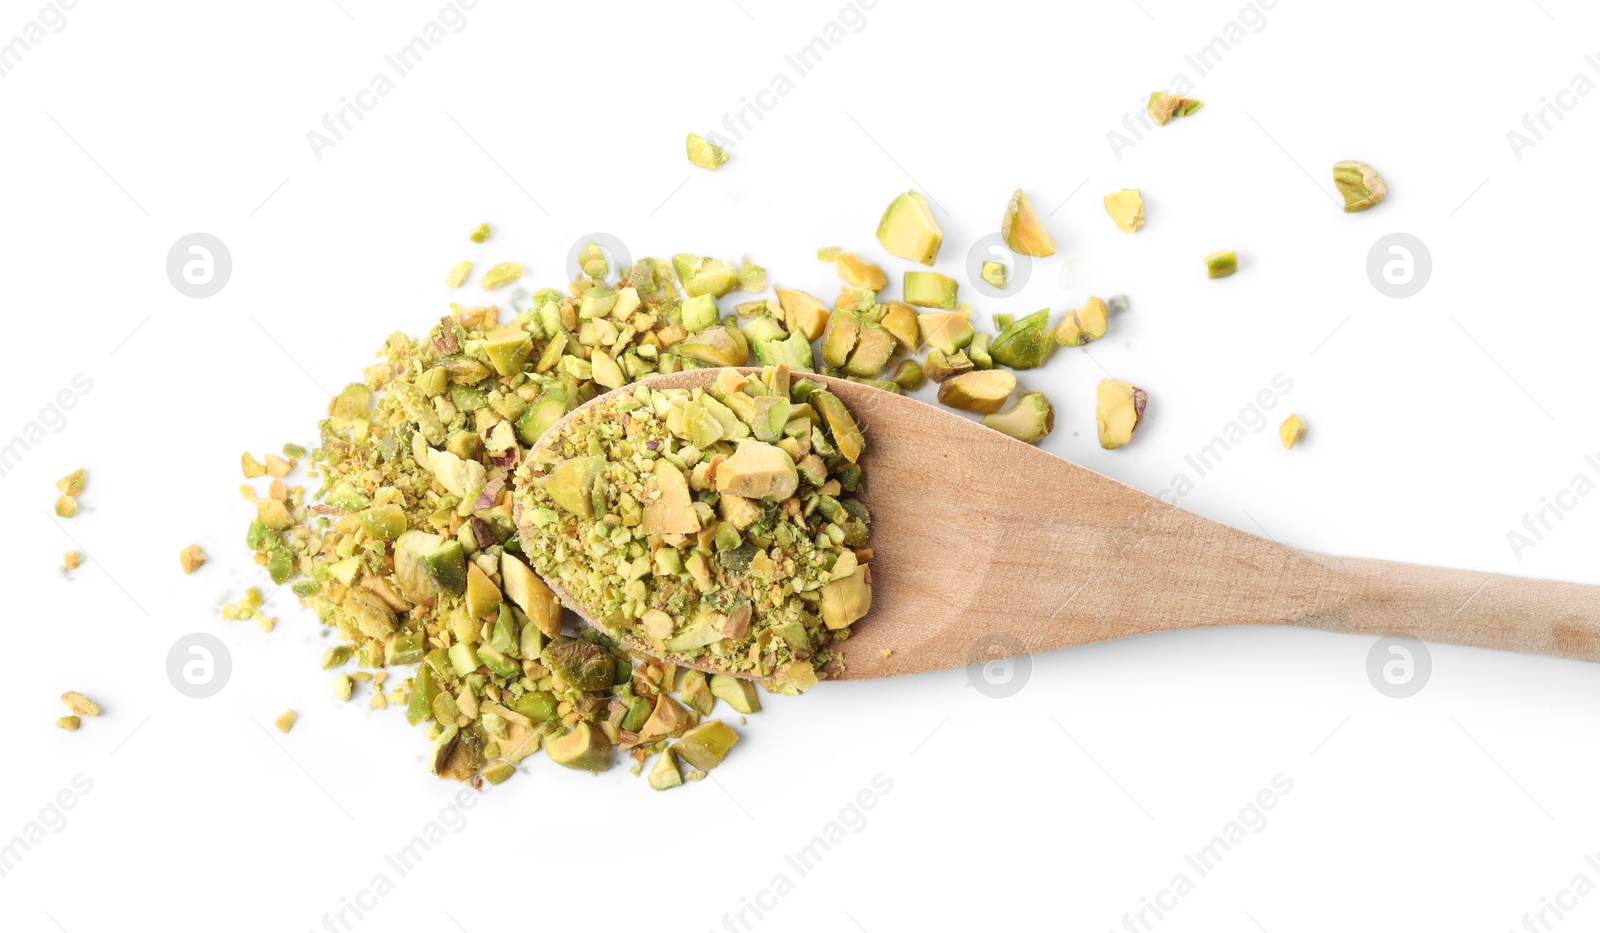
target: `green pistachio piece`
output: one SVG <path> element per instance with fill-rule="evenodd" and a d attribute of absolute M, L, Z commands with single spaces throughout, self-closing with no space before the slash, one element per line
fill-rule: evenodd
<path fill-rule="evenodd" d="M 694 768 L 704 771 L 710 771 L 722 761 L 739 738 L 733 729 L 719 720 L 710 720 L 691 729 L 672 745 L 672 750 Z"/>
<path fill-rule="evenodd" d="M 613 684 L 617 660 L 602 647 L 586 640 L 562 636 L 554 639 L 541 651 L 540 660 L 544 666 L 574 689 L 586 691 L 605 690 Z"/>
<path fill-rule="evenodd" d="M 981 268 L 981 279 L 994 287 L 1002 290 L 1006 288 L 1006 268 L 1003 263 L 996 261 L 983 261 Z"/>
<path fill-rule="evenodd" d="M 994 363 L 1018 370 L 1036 368 L 1044 364 L 1056 347 L 1049 328 L 1049 309 L 1044 309 L 1017 320 L 997 337 L 987 350 Z"/>
<path fill-rule="evenodd" d="M 956 409 L 982 414 L 989 414 L 1000 411 L 1004 403 L 1016 386 L 1016 377 L 1007 370 L 994 369 L 983 371 L 973 371 L 950 377 L 940 384 L 938 399 L 940 403 Z"/>
<path fill-rule="evenodd" d="M 570 732 L 545 740 L 545 749 L 548 756 L 553 762 L 568 768 L 596 773 L 610 769 L 612 762 L 612 747 L 604 732 L 586 722 L 579 722 Z"/>
<path fill-rule="evenodd" d="M 1204 260 L 1207 270 L 1208 277 L 1214 279 L 1228 276 L 1237 271 L 1238 264 L 1236 253 L 1230 250 L 1221 250 L 1207 255 Z"/>
<path fill-rule="evenodd" d="M 472 242 L 481 244 L 487 241 L 491 233 L 490 225 L 487 223 L 481 223 L 470 232 L 469 237 Z"/>
<path fill-rule="evenodd" d="M 1008 409 L 1002 412 L 986 415 L 981 420 L 982 424 L 1027 443 L 1037 443 L 1053 430 L 1054 412 L 1049 400 L 1041 392 L 1026 392 L 1020 394 L 1017 401 Z"/>
<path fill-rule="evenodd" d="M 899 364 L 892 377 L 892 381 L 904 391 L 914 391 L 922 386 L 925 382 L 926 378 L 923 366 L 914 359 L 905 359 Z"/>
<path fill-rule="evenodd" d="M 682 785 L 683 779 L 675 760 L 674 752 L 669 748 L 664 750 L 650 770 L 648 780 L 652 789 L 659 791 Z"/>
<path fill-rule="evenodd" d="M 1010 198 L 1003 217 L 1001 230 L 1002 236 L 1008 247 L 1018 254 L 1034 257 L 1051 256 L 1055 251 L 1053 239 L 1032 207 L 1031 203 L 1021 189 L 1017 189 Z"/>
<path fill-rule="evenodd" d="M 1381 175 L 1373 168 L 1365 163 L 1354 160 L 1337 162 L 1332 169 L 1334 184 L 1344 199 L 1344 211 L 1348 213 L 1366 210 L 1381 202 L 1387 194 L 1387 184 Z"/>
<path fill-rule="evenodd" d="M 950 310 L 955 309 L 958 284 L 956 280 L 936 272 L 916 271 L 909 271 L 904 274 L 903 285 L 903 293 L 905 302 L 912 305 Z"/>
<path fill-rule="evenodd" d="M 711 690 L 705 673 L 695 669 L 689 669 L 684 672 L 681 690 L 681 694 L 684 704 L 702 716 L 709 716 L 716 698 Z"/>
<path fill-rule="evenodd" d="M 894 256 L 930 266 L 934 263 L 942 243 L 942 229 L 935 219 L 927 200 L 921 193 L 911 190 L 898 196 L 887 206 L 877 229 L 877 238 L 885 250 Z"/>
<path fill-rule="evenodd" d="M 749 680 L 725 674 L 712 674 L 709 680 L 710 692 L 716 697 L 721 699 L 742 714 L 752 714 L 760 710 L 760 703 L 754 683 Z"/>
<path fill-rule="evenodd" d="M 431 601 L 444 594 L 455 596 L 464 592 L 466 585 L 465 555 L 459 541 L 420 530 L 412 530 L 400 535 L 394 545 L 395 577 L 403 592 L 414 602 Z"/>
<path fill-rule="evenodd" d="M 523 273 L 522 267 L 518 263 L 509 262 L 498 264 L 489 269 L 483 276 L 480 285 L 485 290 L 496 290 L 520 279 Z"/>
<path fill-rule="evenodd" d="M 715 171 L 728 161 L 728 154 L 721 148 L 709 142 L 697 134 L 689 133 L 686 139 L 686 147 L 688 160 L 695 166 Z"/>

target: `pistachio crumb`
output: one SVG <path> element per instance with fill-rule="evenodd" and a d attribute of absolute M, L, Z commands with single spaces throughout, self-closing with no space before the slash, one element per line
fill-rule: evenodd
<path fill-rule="evenodd" d="M 64 566 L 66 570 L 76 569 L 81 563 L 82 557 L 79 551 L 74 550 L 65 552 L 64 559 Z"/>
<path fill-rule="evenodd" d="M 207 556 L 203 550 L 196 544 L 190 544 L 182 549 L 179 554 L 180 564 L 186 576 L 191 574 L 200 566 L 206 562 Z"/>
<path fill-rule="evenodd" d="M 84 488 L 86 479 L 84 469 L 80 467 L 57 481 L 56 487 L 61 494 L 71 497 L 75 497 L 81 494 Z"/>
<path fill-rule="evenodd" d="M 64 495 L 59 496 L 55 505 L 55 513 L 58 517 L 65 518 L 72 518 L 77 513 L 78 507 L 77 499 Z"/>
<path fill-rule="evenodd" d="M 469 237 L 472 242 L 481 244 L 487 241 L 491 234 L 490 225 L 486 222 L 480 224 L 470 232 Z"/>
<path fill-rule="evenodd" d="M 69 731 L 77 731 L 82 723 L 78 715 L 67 715 L 59 718 L 56 722 L 57 727 Z"/>
<path fill-rule="evenodd" d="M 99 705 L 80 692 L 70 691 L 61 695 L 61 699 L 73 713 L 81 716 L 98 717 L 101 711 Z"/>
<path fill-rule="evenodd" d="M 274 724 L 280 733 L 287 734 L 292 728 L 296 722 L 297 718 L 297 713 L 291 709 L 285 712 L 275 720 Z"/>

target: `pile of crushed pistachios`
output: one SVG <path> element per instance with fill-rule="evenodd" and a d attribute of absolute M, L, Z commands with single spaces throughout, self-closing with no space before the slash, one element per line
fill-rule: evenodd
<path fill-rule="evenodd" d="M 817 251 L 844 283 L 831 308 L 803 291 L 776 289 L 769 300 L 764 268 L 686 253 L 615 269 L 593 242 L 577 254 L 581 274 L 565 288 L 536 291 L 524 311 L 455 305 L 423 338 L 391 333 L 373 365 L 331 401 L 314 450 L 285 444 L 282 455 L 242 456 L 245 478 L 270 477 L 266 495 L 241 487 L 256 511 L 245 542 L 276 585 L 288 585 L 339 640 L 323 657 L 340 701 L 369 688 L 372 708 L 403 707 L 409 723 L 426 726 L 434 774 L 499 784 L 540 748 L 558 765 L 595 772 L 609 769 L 620 748 L 661 789 L 705 777 L 738 739 L 716 713 L 718 700 L 742 717 L 760 709 L 754 683 L 792 696 L 839 670 L 832 647 L 871 609 L 869 513 L 857 496 L 867 481 L 858 462 L 867 439 L 840 399 L 805 373 L 817 372 L 898 393 L 938 382 L 937 399 L 1020 441 L 1038 443 L 1053 430 L 1055 409 L 1043 394 L 1020 387 L 1016 372 L 1042 367 L 1058 349 L 1100 340 L 1128 299 L 1091 297 L 1053 323 L 1048 307 L 1026 316 L 993 315 L 994 334 L 976 325 L 954 279 L 929 269 L 904 271 L 900 301 L 888 298 L 885 270 L 838 246 Z M 934 265 L 944 237 L 924 195 L 909 190 L 890 201 L 875 234 L 887 254 L 925 266 Z M 1098 385 L 1094 407 L 1100 444 L 1111 450 L 1130 442 L 1143 419 L 1148 395 L 1130 382 L 1107 378 Z M 1024 193 L 1017 190 L 1000 218 L 1003 241 L 1017 256 L 1050 256 L 1056 245 Z M 624 391 L 570 419 L 541 443 L 547 430 L 586 402 L 652 375 L 721 367 L 707 389 Z M 1387 186 L 1371 167 L 1350 161 L 1334 167 L 1349 212 L 1381 202 Z M 1104 207 L 1119 230 L 1133 234 L 1146 223 L 1138 189 L 1107 194 Z M 257 587 L 223 614 L 273 629 Z M 478 280 L 491 293 L 521 280 L 521 265 L 501 261 Z M 691 134 L 690 161 L 716 170 L 727 155 Z M 563 625 L 561 602 L 549 580 L 601 626 Z M 1157 116 L 1189 115 L 1200 105 L 1168 95 L 1151 101 Z M 1238 261 L 1226 250 L 1206 258 L 1209 276 L 1229 275 Z M 1006 288 L 1006 264 L 989 260 L 980 275 L 993 288 Z M 445 276 L 452 290 L 467 283 L 474 263 L 461 260 Z M 1305 423 L 1294 415 L 1279 432 L 1287 448 L 1304 436 Z M 299 465 L 318 482 L 315 492 L 286 481 Z M 193 547 L 180 556 L 187 574 L 206 558 Z M 727 312 L 718 302 L 737 291 L 753 296 Z M 491 240 L 487 223 L 469 235 L 477 245 Z M 732 370 L 756 361 L 765 367 L 758 376 Z"/>

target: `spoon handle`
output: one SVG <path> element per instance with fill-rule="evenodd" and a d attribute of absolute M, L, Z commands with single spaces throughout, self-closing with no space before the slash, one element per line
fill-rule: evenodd
<path fill-rule="evenodd" d="M 1325 579 L 1334 599 L 1316 599 L 1317 609 L 1283 621 L 1307 627 L 1377 635 L 1402 635 L 1424 640 L 1600 662 L 1600 586 L 1373 560 L 1305 555 L 1329 573 Z"/>

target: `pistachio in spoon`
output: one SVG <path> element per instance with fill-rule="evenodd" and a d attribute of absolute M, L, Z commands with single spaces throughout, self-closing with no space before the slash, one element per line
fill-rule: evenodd
<path fill-rule="evenodd" d="M 800 693 L 827 675 L 832 648 L 871 607 L 867 509 L 854 495 L 862 486 L 863 431 L 840 399 L 813 379 L 793 379 L 785 366 L 756 371 L 723 369 L 703 388 L 655 388 L 641 383 L 618 390 L 574 411 L 547 431 L 516 473 L 515 517 L 528 563 L 570 607 L 633 650 L 700 670 L 763 679 L 779 692 Z"/>

